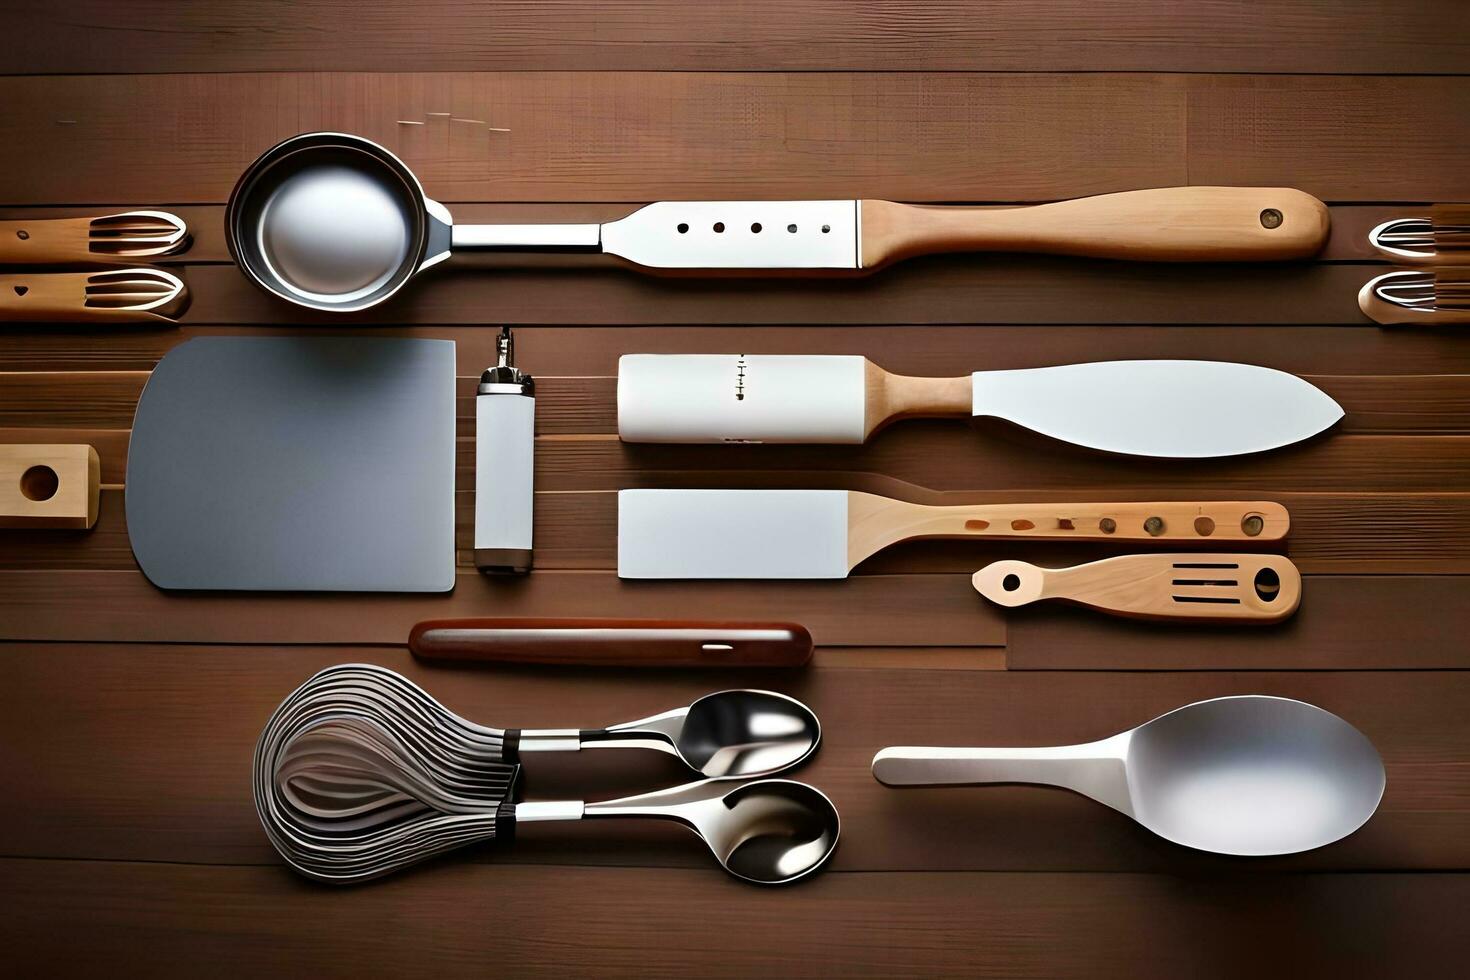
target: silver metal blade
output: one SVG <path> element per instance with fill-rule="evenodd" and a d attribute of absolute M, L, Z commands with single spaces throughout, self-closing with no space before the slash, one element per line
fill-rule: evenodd
<path fill-rule="evenodd" d="M 858 203 L 854 200 L 801 201 L 663 202 L 648 205 L 621 219 L 601 225 L 602 250 L 646 267 L 710 269 L 856 269 L 858 265 Z"/>
<path fill-rule="evenodd" d="M 1289 373 L 1251 365 L 1197 360 L 1139 360 L 1090 363 L 1031 369 L 979 372 L 973 374 L 973 414 L 1002 418 L 1056 439 L 1108 452 L 1155 457 L 1196 458 L 1231 456 L 1273 449 L 1306 439 L 1328 428 L 1344 415 L 1342 408 L 1320 389 Z"/>
<path fill-rule="evenodd" d="M 619 491 L 618 572 L 620 578 L 697 579 L 826 579 L 846 577 L 849 571 L 847 559 L 848 497 L 846 491 L 812 490 L 692 490 L 652 489 Z"/>

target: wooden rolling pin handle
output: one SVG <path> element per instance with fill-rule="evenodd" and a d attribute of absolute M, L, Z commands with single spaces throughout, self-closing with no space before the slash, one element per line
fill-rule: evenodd
<path fill-rule="evenodd" d="M 409 646 L 414 655 L 426 660 L 485 663 L 627 667 L 797 667 L 807 663 L 812 653 L 812 638 L 806 628 L 793 623 L 695 622 L 653 620 L 515 618 L 440 620 L 418 623 L 411 632 Z"/>
<path fill-rule="evenodd" d="M 1331 218 L 1325 204 L 1310 195 L 1291 188 L 1222 187 L 1183 187 L 1130 191 L 1027 207 L 993 208 L 906 205 L 865 199 L 861 203 L 861 266 L 866 269 L 920 254 L 956 251 L 1010 251 L 1048 253 L 1098 258 L 1155 261 L 1254 261 L 1305 258 L 1317 253 L 1326 241 Z"/>

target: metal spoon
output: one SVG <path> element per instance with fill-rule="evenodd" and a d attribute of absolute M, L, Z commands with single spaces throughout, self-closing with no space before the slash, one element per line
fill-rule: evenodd
<path fill-rule="evenodd" d="M 1182 845 L 1223 854 L 1256 856 L 1294 853 L 1323 846 L 1351 834 L 1373 816 L 1386 786 L 1382 762 L 1372 743 L 1354 727 L 1329 712 L 1299 701 L 1259 695 L 1218 698 L 1186 705 L 1134 729 L 1097 742 L 1043 748 L 963 748 L 887 747 L 876 754 L 871 768 L 876 779 L 891 786 L 993 783 L 1041 783 L 1071 789 L 1121 811 L 1158 835 Z"/>
<path fill-rule="evenodd" d="M 699 774 L 712 779 L 748 778 L 771 774 L 797 765 L 814 753 L 821 739 L 820 723 L 814 713 L 798 700 L 773 692 L 754 690 L 730 690 L 703 696 L 690 705 L 646 718 L 599 730 L 509 730 L 505 740 L 519 752 L 574 751 L 583 748 L 614 747 L 650 749 L 674 755 Z"/>
<path fill-rule="evenodd" d="M 601 244 L 600 224 L 562 224 L 455 226 L 447 208 L 426 196 L 415 175 L 395 155 L 372 141 L 348 134 L 312 133 L 290 138 L 267 151 L 246 170 L 231 193 L 226 215 L 227 242 L 234 260 L 254 283 L 282 298 L 315 309 L 339 312 L 359 311 L 389 299 L 416 273 L 448 258 L 452 248 L 582 251 L 597 252 Z"/>
<path fill-rule="evenodd" d="M 743 880 L 760 884 L 787 884 L 818 870 L 834 852 L 840 832 L 840 819 L 836 808 L 823 793 L 803 783 L 769 778 L 730 786 L 708 780 L 670 789 L 604 802 L 557 801 L 518 803 L 513 808 L 516 823 L 613 817 L 650 817 L 677 821 L 697 833 L 727 872 Z"/>

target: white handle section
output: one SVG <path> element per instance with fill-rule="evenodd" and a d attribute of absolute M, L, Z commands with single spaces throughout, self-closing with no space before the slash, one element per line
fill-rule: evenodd
<path fill-rule="evenodd" d="M 475 515 L 474 548 L 479 549 L 532 549 L 534 449 L 534 397 L 517 394 L 483 394 L 476 397 L 476 420 Z"/>
<path fill-rule="evenodd" d="M 619 361 L 618 416 L 620 437 L 628 442 L 693 443 L 863 443 L 865 431 L 865 358 L 853 355 L 634 355 L 624 355 Z"/>

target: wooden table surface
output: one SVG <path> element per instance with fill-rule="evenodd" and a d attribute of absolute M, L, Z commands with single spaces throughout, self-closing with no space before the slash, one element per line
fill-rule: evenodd
<path fill-rule="evenodd" d="M 197 244 L 172 263 L 195 295 L 179 330 L 10 326 L 0 333 L 0 442 L 90 442 L 102 456 L 102 517 L 92 533 L 6 532 L 0 539 L 0 890 L 0 943 L 17 974 L 492 975 L 1450 976 L 1470 952 L 1464 918 L 1470 880 L 1470 336 L 1463 330 L 1380 329 L 1357 312 L 1355 290 L 1378 271 L 1364 232 L 1414 202 L 1470 200 L 1470 8 L 1462 2 L 1000 0 L 490 3 L 9 0 L 0 102 L 0 217 L 163 205 L 188 218 Z M 1277 266 L 1168 267 L 1011 256 L 930 257 L 851 281 L 657 279 L 588 259 L 458 259 L 373 312 L 333 322 L 268 299 L 232 268 L 222 238 L 222 205 L 242 168 L 277 139 L 316 128 L 361 133 L 397 151 L 459 220 L 598 220 L 660 198 L 873 197 L 922 202 L 1018 203 L 1182 183 L 1295 185 L 1331 203 L 1334 234 L 1319 261 Z M 250 750 L 271 708 L 315 669 L 360 660 L 401 669 L 462 715 L 501 726 L 596 726 L 666 709 L 718 687 L 767 686 L 806 700 L 823 718 L 826 742 L 800 777 L 828 791 L 842 812 L 845 836 L 828 872 L 789 890 L 754 889 L 723 876 L 690 836 L 673 826 L 528 827 L 512 848 L 482 848 L 356 891 L 312 887 L 283 868 L 258 825 L 249 796 Z M 134 401 L 160 356 L 190 337 L 300 332 L 446 338 L 458 343 L 460 574 L 452 596 L 168 595 L 149 585 L 131 558 L 122 509 Z M 844 583 L 620 583 L 615 575 L 615 490 L 643 486 L 848 487 L 926 500 L 1278 499 L 1292 510 L 1290 554 L 1306 575 L 1302 611 L 1281 628 L 1228 630 L 1135 624 L 1051 607 L 1002 614 L 972 593 L 968 573 L 997 556 L 1071 562 L 1106 550 L 923 542 L 882 552 Z M 993 423 L 903 422 L 861 447 L 635 447 L 618 443 L 612 391 L 621 352 L 863 353 L 892 371 L 932 375 L 1135 356 L 1243 360 L 1302 374 L 1342 402 L 1348 416 L 1327 436 L 1261 457 L 1189 464 L 1104 458 Z M 1388 788 L 1377 817 L 1343 843 L 1289 858 L 1229 861 L 1174 847 L 1081 796 L 1025 786 L 894 792 L 870 779 L 870 755 L 884 744 L 1049 744 L 1102 737 L 1192 700 L 1248 691 L 1302 698 L 1344 716 L 1374 740 L 1387 766 Z M 618 615 L 792 618 L 810 625 L 820 647 L 809 670 L 723 673 L 423 668 L 402 647 L 415 620 L 450 615 Z M 501 322 L 516 326 L 520 361 L 538 377 L 536 565 L 528 581 L 487 581 L 469 563 L 474 385 Z M 536 787 L 614 791 L 677 777 L 661 764 L 603 774 L 596 759 L 547 765 Z"/>

